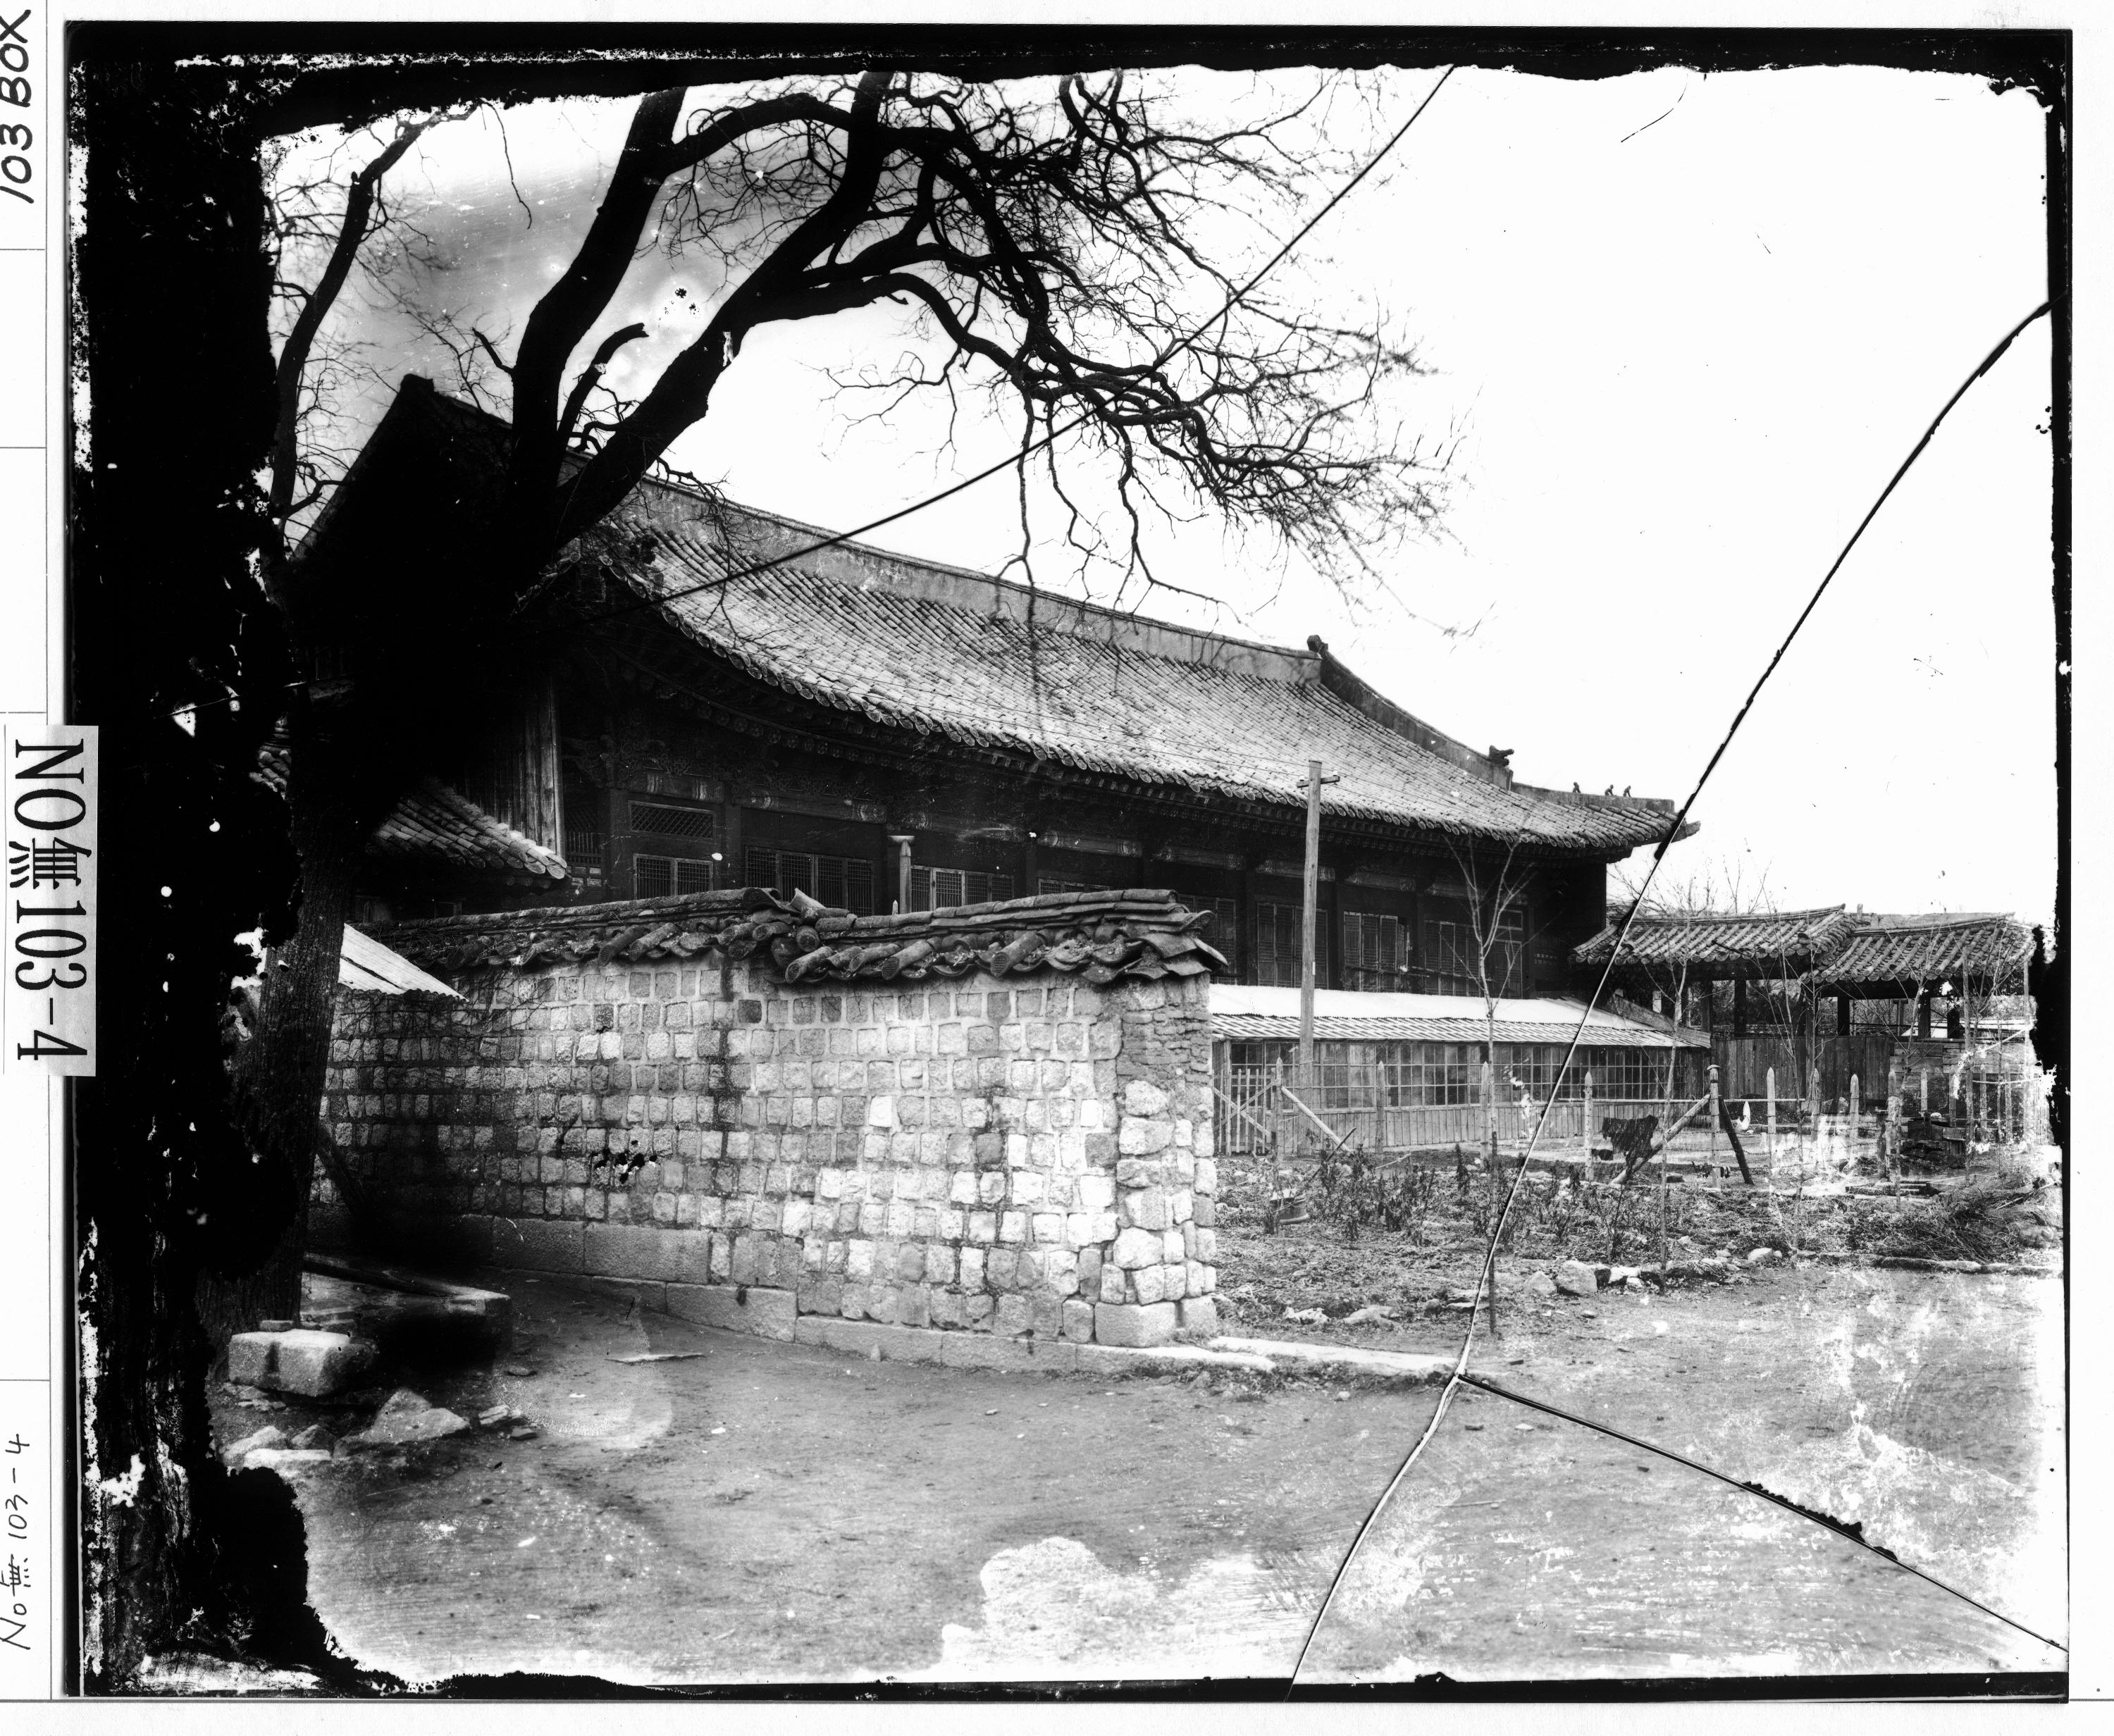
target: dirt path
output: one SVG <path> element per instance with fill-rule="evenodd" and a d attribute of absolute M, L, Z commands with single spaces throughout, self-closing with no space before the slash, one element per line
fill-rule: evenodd
<path fill-rule="evenodd" d="M 1287 1384 L 1264 1392 L 1199 1390 L 1173 1381 L 996 1375 L 844 1356 L 712 1332 L 550 1286 L 515 1281 L 527 1381 L 485 1373 L 419 1389 L 460 1410 L 506 1396 L 542 1428 L 534 1441 L 455 1440 L 401 1464 L 339 1460 L 301 1477 L 313 1604 L 350 1656 L 412 1680 L 526 1670 L 642 1683 L 1282 1675 L 1357 1524 L 1430 1414 L 1434 1397 Z M 1459 1404 L 1346 1588 L 1312 1661 L 1327 1674 L 1505 1677 L 2057 1668 L 2056 1655 L 1835 1537 L 1704 1479 L 1484 1396 Z M 1521 1311 L 1485 1366 L 1522 1387 L 1607 1415 L 1930 1552 L 1932 1570 L 2059 1638 L 2060 1561 L 2035 1540 L 2060 1537 L 2059 1481 L 2044 1472 L 2061 1403 L 2022 1363 L 2060 1304 L 2052 1282 L 1837 1273 L 1662 1301 L 1620 1297 Z M 620 1365 L 608 1358 L 646 1350 L 699 1353 L 691 1360 Z M 259 1420 L 240 1410 L 222 1419 L 231 1437 Z"/>

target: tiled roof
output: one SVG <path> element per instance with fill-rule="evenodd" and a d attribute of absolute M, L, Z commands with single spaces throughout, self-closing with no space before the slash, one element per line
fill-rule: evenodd
<path fill-rule="evenodd" d="M 340 986 L 394 994 L 412 992 L 435 994 L 460 998 L 457 992 L 348 923 L 343 930 L 338 977 Z"/>
<path fill-rule="evenodd" d="M 1214 921 L 1211 912 L 1188 911 L 1167 890 L 1136 889 L 1061 894 L 882 916 L 858 916 L 796 893 L 789 900 L 755 888 L 728 891 L 407 922 L 378 930 L 395 949 L 436 971 L 460 971 L 596 960 L 607 963 L 684 959 L 716 952 L 739 960 L 766 953 L 788 981 L 906 981 L 985 971 L 997 976 L 1048 970 L 1078 974 L 1091 984 L 1202 975 L 1225 966 L 1224 958 L 1201 938 Z"/>
<path fill-rule="evenodd" d="M 661 614 L 693 642 L 757 679 L 817 706 L 908 733 L 1174 788 L 1297 810 L 1310 756 L 1340 779 L 1323 796 L 1329 813 L 1450 835 L 1613 858 L 1663 835 L 1672 803 L 1538 789 L 1391 704 L 1312 642 L 1305 651 L 1274 647 L 1142 619 L 966 570 L 848 542 L 739 579 L 729 572 L 807 546 L 824 532 L 650 481 L 580 546 L 622 585 L 661 602 Z M 400 540 L 405 493 L 430 495 L 433 512 L 474 542 L 502 509 L 497 472 L 506 431 L 492 418 L 410 378 L 300 551 L 300 582 L 356 597 L 355 578 Z"/>
<path fill-rule="evenodd" d="M 1822 988 L 1896 984 L 1909 989 L 1963 977 L 1983 979 L 2013 975 L 2031 950 L 2031 937 L 2025 926 L 2006 914 L 1964 913 L 1948 916 L 1860 916 L 1856 932 L 1839 955 L 1826 962 L 1820 974 Z"/>
<path fill-rule="evenodd" d="M 1722 975 L 1797 975 L 1838 949 L 1855 931 L 1858 921 L 1838 906 L 1793 911 L 1736 915 L 1640 913 L 1625 938 L 1618 972 L 1686 968 Z M 1619 923 L 1612 920 L 1599 933 L 1573 950 L 1573 957 L 1581 965 L 1599 966 L 1608 959 Z"/>
<path fill-rule="evenodd" d="M 370 841 L 369 853 L 387 857 L 437 858 L 477 872 L 567 879 L 570 872 L 563 857 L 491 815 L 445 784 L 429 778 L 401 802 Z"/>
<path fill-rule="evenodd" d="M 620 576 L 695 641 L 760 680 L 812 702 L 908 731 L 1213 795 L 1297 808 L 1310 757 L 1342 780 L 1324 790 L 1325 811 L 1462 836 L 1618 854 L 1659 838 L 1670 820 L 1671 804 L 1541 791 L 1508 783 L 1487 761 L 1427 729 L 1416 740 L 1324 683 L 1325 652 L 1272 647 L 1129 618 L 981 575 L 850 545 L 728 582 L 726 572 L 803 545 L 822 533 L 758 513 L 721 510 L 713 521 L 684 518 L 663 492 L 642 489 L 630 514 L 647 533 Z M 1346 670 L 1338 684 L 1362 688 Z"/>
<path fill-rule="evenodd" d="M 1423 994 L 1371 994 L 1323 990 L 1316 994 L 1315 1031 L 1317 1040 L 1478 1042 L 1491 1039 L 1480 999 Z M 1512 1044 L 1563 1044 L 1584 1016 L 1586 1046 L 1667 1048 L 1671 1029 L 1681 1048 L 1708 1048 L 1708 1035 L 1660 1023 L 1657 1029 L 1599 1007 L 1588 1014 L 1584 1002 L 1561 998 L 1507 999 L 1497 1003 L 1494 1041 Z M 1210 993 L 1213 1036 L 1238 1041 L 1297 1039 L 1299 1026 L 1298 989 L 1215 982 Z"/>
<path fill-rule="evenodd" d="M 368 854 L 442 861 L 474 872 L 563 880 L 570 870 L 562 857 L 510 826 L 445 784 L 428 776 L 400 802 L 368 842 Z M 283 797 L 287 788 L 290 751 L 284 740 L 275 738 L 260 748 L 255 779 Z"/>

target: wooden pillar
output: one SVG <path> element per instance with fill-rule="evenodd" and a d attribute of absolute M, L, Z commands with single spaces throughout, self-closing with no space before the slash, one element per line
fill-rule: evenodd
<path fill-rule="evenodd" d="M 1919 994 L 1916 1003 L 1916 1035 L 1920 1039 L 1929 1039 L 1931 1034 L 1932 1014 L 1932 997 L 1929 991 L 1924 990 Z"/>
<path fill-rule="evenodd" d="M 895 909 L 906 913 L 912 910 L 912 852 L 915 834 L 890 834 L 890 841 L 896 846 Z"/>
<path fill-rule="evenodd" d="M 1237 919 L 1242 941 L 1238 957 L 1240 979 L 1246 982 L 1256 982 L 1261 949 L 1256 892 L 1256 857 L 1251 852 L 1243 856 Z"/>
<path fill-rule="evenodd" d="M 1343 875 L 1339 871 L 1334 877 L 1320 880 L 1322 921 L 1318 940 L 1317 972 L 1321 985 L 1333 989 L 1345 987 L 1343 978 L 1342 887 Z"/>
<path fill-rule="evenodd" d="M 1732 1036 L 1736 1040 L 1746 1035 L 1745 983 L 1743 979 L 1735 978 L 1733 983 Z"/>
<path fill-rule="evenodd" d="M 1836 1032 L 1838 1036 L 1849 1037 L 1852 1031 L 1852 999 L 1848 994 L 1838 994 L 1836 998 Z"/>

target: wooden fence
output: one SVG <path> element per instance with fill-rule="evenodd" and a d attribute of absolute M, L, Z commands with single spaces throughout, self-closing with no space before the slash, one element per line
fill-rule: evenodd
<path fill-rule="evenodd" d="M 1712 1033 L 1713 1060 L 1719 1068 L 1721 1095 L 1730 1099 L 1763 1099 L 1768 1092 L 1767 1075 L 1774 1070 L 1780 1102 L 1805 1098 L 1808 1082 L 1796 1064 L 1793 1044 L 1782 1035 L 1769 1034 L 1735 1038 L 1721 1032 Z M 1858 1032 L 1848 1035 L 1823 1035 L 1813 1047 L 1812 1058 L 1820 1070 L 1820 1095 L 1824 1103 L 1839 1103 L 1848 1097 L 1851 1077 L 1857 1078 L 1867 1103 L 1884 1093 L 1896 1039 L 1887 1032 Z"/>

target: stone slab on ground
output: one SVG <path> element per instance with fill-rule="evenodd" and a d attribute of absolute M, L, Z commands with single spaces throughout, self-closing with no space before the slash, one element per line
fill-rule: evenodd
<path fill-rule="evenodd" d="M 1223 1336 L 1210 1341 L 1210 1350 L 1261 1357 L 1275 1365 L 1302 1369 L 1324 1368 L 1394 1384 L 1421 1386 L 1443 1382 L 1452 1372 L 1453 1359 L 1433 1354 L 1382 1350 L 1299 1341 Z"/>
<path fill-rule="evenodd" d="M 357 1451 L 433 1441 L 468 1432 L 473 1425 L 452 1411 L 430 1405 L 423 1396 L 407 1389 L 399 1389 L 383 1405 L 367 1430 L 350 1437 L 345 1445 Z"/>
<path fill-rule="evenodd" d="M 1558 1265 L 1553 1274 L 1554 1286 L 1559 1293 L 1573 1297 L 1584 1297 L 1596 1295 L 1600 1285 L 1600 1273 L 1595 1268 L 1581 1261 L 1567 1260 Z"/>
<path fill-rule="evenodd" d="M 228 1377 L 239 1385 L 313 1397 L 327 1396 L 356 1384 L 373 1364 L 373 1347 L 342 1333 L 296 1329 L 286 1331 L 238 1333 L 231 1339 L 228 1350 Z"/>
<path fill-rule="evenodd" d="M 817 1315 L 798 1317 L 794 1340 L 863 1358 L 940 1364 L 944 1366 L 1021 1372 L 1085 1373 L 1106 1376 L 1189 1373 L 1202 1369 L 1262 1374 L 1275 1372 L 1273 1364 L 1263 1356 L 1180 1345 L 1137 1348 L 890 1325 Z"/>

